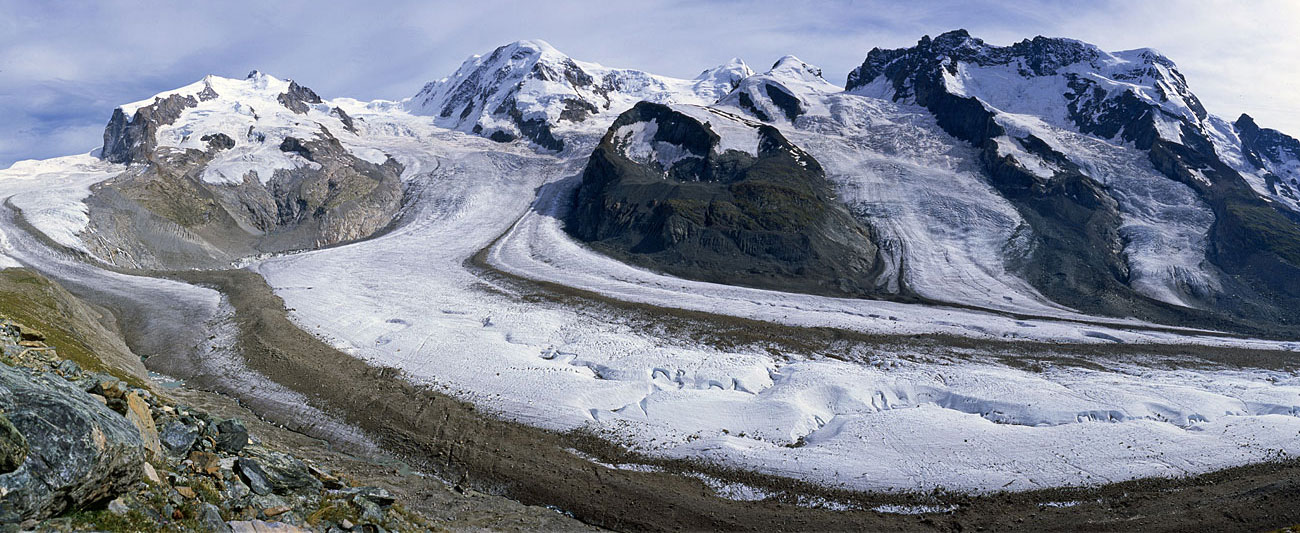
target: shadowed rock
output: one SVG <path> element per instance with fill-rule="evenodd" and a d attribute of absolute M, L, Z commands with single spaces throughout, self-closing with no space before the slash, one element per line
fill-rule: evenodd
<path fill-rule="evenodd" d="M 624 260 L 692 279 L 765 288 L 844 296 L 876 295 L 880 265 L 870 229 L 856 220 L 837 202 L 821 167 L 812 157 L 787 141 L 776 129 L 765 125 L 744 125 L 757 129 L 757 156 L 740 151 L 719 149 L 720 137 L 710 126 L 664 105 L 642 102 L 618 118 L 591 157 L 566 224 L 568 231 L 603 252 Z M 649 149 L 624 146 L 626 139 L 615 138 L 621 128 L 652 124 L 657 130 L 649 145 L 674 147 L 684 155 L 665 168 L 659 163 L 629 158 L 628 150 Z"/>

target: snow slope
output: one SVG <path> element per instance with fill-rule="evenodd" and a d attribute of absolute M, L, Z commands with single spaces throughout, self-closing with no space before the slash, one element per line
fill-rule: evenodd
<path fill-rule="evenodd" d="M 159 147 L 207 150 L 209 141 L 204 137 L 222 133 L 235 142 L 233 147 L 218 153 L 202 172 L 202 179 L 209 183 L 238 185 L 246 178 L 255 179 L 266 185 L 276 170 L 320 166 L 296 153 L 281 150 L 280 146 L 287 136 L 305 140 L 321 137 L 321 129 L 325 128 L 357 157 L 381 165 L 386 159 L 382 151 L 355 148 L 358 135 L 351 132 L 330 101 L 313 104 L 305 103 L 306 114 L 295 113 L 277 99 L 290 90 L 290 82 L 254 70 L 246 79 L 241 80 L 209 75 L 195 83 L 120 107 L 127 116 L 133 115 L 137 109 L 174 95 L 194 97 L 198 106 L 184 109 L 174 123 L 159 127 L 156 136 Z"/>
<path fill-rule="evenodd" d="M 81 237 L 89 222 L 87 207 L 83 202 L 90 194 L 91 185 L 120 174 L 126 167 L 103 161 L 96 157 L 88 154 L 44 160 L 30 160 L 17 162 L 8 169 L 0 170 L 0 191 L 7 193 L 2 196 L 14 207 L 20 210 L 27 221 L 58 244 L 75 250 L 88 251 Z M 4 258 L 0 264 L 11 266 L 18 265 L 1 249 Z M 0 243 L 7 250 L 8 243 Z"/>

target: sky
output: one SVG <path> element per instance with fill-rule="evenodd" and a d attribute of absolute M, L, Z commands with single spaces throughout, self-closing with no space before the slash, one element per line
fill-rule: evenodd
<path fill-rule="evenodd" d="M 1289 0 L 1231 1 L 1151 1 L 947 0 L 892 2 L 871 0 L 785 1 L 780 2 L 671 0 L 505 2 L 500 0 L 345 2 L 320 0 L 185 2 L 0 0 L 0 169 L 18 160 L 89 152 L 101 144 L 103 129 L 114 107 L 197 81 L 208 73 L 241 78 L 254 69 L 301 82 L 326 98 L 399 99 L 414 95 L 423 84 L 451 74 L 467 57 L 519 39 L 543 39 L 576 59 L 688 78 L 737 56 L 760 72 L 786 53 L 822 67 L 828 80 L 840 85 L 871 48 L 909 47 L 922 37 L 962 27 L 989 43 L 1003 45 L 1038 35 L 1077 38 L 1112 51 L 1151 46 L 1172 59 L 1209 110 L 1231 120 L 1246 111 L 1262 125 L 1300 136 L 1300 2 Z"/>

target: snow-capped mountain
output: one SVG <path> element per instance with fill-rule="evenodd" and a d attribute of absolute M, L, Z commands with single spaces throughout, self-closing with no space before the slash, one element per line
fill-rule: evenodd
<path fill-rule="evenodd" d="M 897 51 L 873 49 L 842 88 L 824 79 L 821 69 L 787 55 L 759 75 L 737 58 L 687 81 L 572 59 L 542 41 L 518 41 L 466 61 L 453 75 L 425 86 L 415 97 L 401 102 L 327 101 L 298 84 L 255 72 L 243 81 L 214 77 L 119 109 L 106 129 L 103 158 L 114 163 L 148 163 L 149 175 L 190 175 L 185 194 L 159 195 L 136 179 L 113 180 L 91 202 L 146 210 L 181 226 L 149 231 L 183 235 L 182 258 L 206 255 L 229 261 L 252 253 L 361 238 L 386 224 L 397 210 L 399 164 L 385 155 L 427 126 L 464 132 L 502 143 L 518 142 L 564 158 L 585 158 L 589 146 L 678 181 L 711 183 L 716 165 L 697 165 L 716 157 L 664 143 L 655 120 L 639 121 L 636 136 L 610 126 L 638 102 L 666 104 L 686 116 L 703 116 L 703 129 L 726 145 L 734 124 L 767 124 L 824 169 L 834 193 L 814 194 L 816 210 L 848 208 L 867 237 L 860 251 L 870 264 L 849 269 L 872 278 L 851 284 L 819 280 L 810 286 L 842 286 L 851 293 L 949 302 L 1012 310 L 1068 309 L 1205 327 L 1229 316 L 1246 328 L 1283 320 L 1287 307 L 1300 301 L 1300 283 L 1285 275 L 1300 263 L 1286 243 L 1296 235 L 1296 141 L 1243 117 L 1234 124 L 1208 114 L 1172 61 L 1149 49 L 1110 53 L 1080 41 L 1039 37 L 999 48 L 957 30 Z M 717 230 L 735 237 L 734 228 L 678 227 L 688 219 L 665 212 L 681 186 L 651 202 L 656 229 L 634 222 L 633 211 L 603 218 L 598 232 L 592 202 L 631 208 L 634 203 L 591 193 L 620 189 L 586 186 L 578 200 L 587 228 L 573 219 L 570 231 L 584 240 L 605 241 L 657 234 L 676 244 Z M 136 263 L 160 261 L 158 251 L 133 249 L 162 239 L 132 239 L 105 215 L 90 224 L 104 252 L 121 250 Z M 679 258 L 698 279 L 723 280 L 736 274 L 725 262 L 776 256 L 744 244 L 708 262 Z M 629 261 L 669 268 L 654 256 L 667 248 L 629 242 L 603 250 Z M 222 209 L 186 218 L 175 198 L 216 197 Z M 342 174 L 372 178 L 339 181 Z"/>
<path fill-rule="evenodd" d="M 823 79 L 821 69 L 808 64 L 793 56 L 785 56 L 778 60 L 770 70 L 760 75 L 752 75 L 741 81 L 733 91 L 721 100 L 718 104 L 738 107 L 760 120 L 768 122 L 780 121 L 791 122 L 808 111 L 815 103 L 807 100 L 803 95 L 838 92 L 842 89 Z"/>
<path fill-rule="evenodd" d="M 583 129 L 583 123 L 594 116 L 614 117 L 638 102 L 711 104 L 731 91 L 739 81 L 753 73 L 739 58 L 705 71 L 693 80 L 676 79 L 628 69 L 616 69 L 572 59 L 542 40 L 515 42 L 498 48 L 488 55 L 471 57 L 452 76 L 427 85 L 406 104 L 411 113 L 433 116 L 439 126 L 477 134 L 502 142 L 523 138 L 546 150 L 561 151 L 566 146 L 561 131 Z M 608 123 L 596 127 L 601 131 Z"/>
<path fill-rule="evenodd" d="M 1176 305 L 1175 315 L 1189 308 L 1225 310 L 1243 320 L 1266 323 L 1286 319 L 1284 309 L 1296 304 L 1300 259 L 1289 243 L 1300 237 L 1293 215 L 1260 172 L 1264 161 L 1243 156 L 1244 145 L 1229 123 L 1207 113 L 1171 60 L 1150 49 L 1110 53 L 1079 41 L 1039 37 L 1004 47 L 991 46 L 963 31 L 954 31 L 901 50 L 871 50 L 863 64 L 848 76 L 848 92 L 926 108 L 946 132 L 975 146 L 994 186 L 1015 205 L 1034 231 L 1033 250 L 1019 272 L 1052 299 L 1074 307 L 1112 314 L 1132 312 L 1165 320 L 1179 320 L 1156 302 Z"/>
<path fill-rule="evenodd" d="M 121 175 L 97 187 L 89 202 L 92 206 L 86 244 L 105 259 L 126 266 L 164 267 L 185 264 L 225 264 L 244 256 L 348 241 L 366 237 L 387 224 L 400 206 L 402 194 L 399 179 L 403 167 L 381 151 L 362 143 L 355 122 L 344 110 L 325 101 L 307 87 L 255 71 L 242 80 L 208 76 L 195 83 L 117 108 L 105 130 L 101 157 L 108 162 L 130 165 Z"/>

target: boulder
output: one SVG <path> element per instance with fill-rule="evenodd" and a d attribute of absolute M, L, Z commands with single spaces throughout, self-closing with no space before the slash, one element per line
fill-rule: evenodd
<path fill-rule="evenodd" d="M 216 439 L 216 448 L 220 451 L 231 453 L 239 453 L 249 443 L 249 437 L 248 432 L 244 425 L 238 419 L 230 419 L 219 422 L 216 427 L 218 431 Z"/>
<path fill-rule="evenodd" d="M 273 492 L 282 495 L 293 494 L 310 495 L 318 495 L 323 488 L 323 484 L 313 476 L 307 465 L 295 457 L 284 453 L 255 448 L 250 448 L 250 458 L 240 458 L 235 465 L 242 470 L 260 471 Z M 249 482 L 250 487 L 256 488 Z"/>
<path fill-rule="evenodd" d="M 125 418 L 110 410 L 78 387 L 52 374 L 34 373 L 0 365 L 0 407 L 14 427 L 25 437 L 29 447 L 27 457 L 16 470 L 0 475 L 0 513 L 4 518 L 41 519 L 56 515 L 74 506 L 92 505 L 119 494 L 139 479 L 145 452 L 139 431 Z"/>
<path fill-rule="evenodd" d="M 208 503 L 204 503 L 199 508 L 197 520 L 201 528 L 205 531 L 212 533 L 231 533 L 231 527 L 222 520 L 219 508 L 212 504 Z"/>
<path fill-rule="evenodd" d="M 130 392 L 125 395 L 127 408 L 126 415 L 127 420 L 137 428 L 145 447 L 148 451 L 151 459 L 158 460 L 163 457 L 163 453 L 158 432 L 148 404 L 136 392 Z"/>
<path fill-rule="evenodd" d="M 273 489 L 266 473 L 255 460 L 247 458 L 239 458 L 235 464 L 235 471 L 239 476 L 248 486 L 253 493 L 260 495 L 264 495 L 272 493 Z"/>
<path fill-rule="evenodd" d="M 199 430 L 192 426 L 187 425 L 179 421 L 172 421 L 165 426 L 160 436 L 160 440 L 162 445 L 170 455 L 178 457 L 183 457 L 187 455 L 197 439 L 199 434 Z"/>

